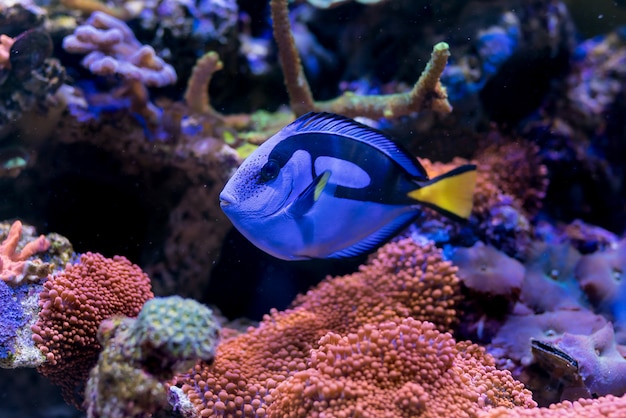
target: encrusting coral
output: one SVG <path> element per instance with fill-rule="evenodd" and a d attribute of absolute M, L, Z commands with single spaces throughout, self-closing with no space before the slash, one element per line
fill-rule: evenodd
<path fill-rule="evenodd" d="M 450 334 L 438 332 L 433 324 L 408 318 L 399 323 L 384 322 L 377 325 L 365 325 L 353 333 L 343 336 L 330 332 L 320 339 L 318 348 L 312 350 L 306 369 L 295 373 L 293 377 L 279 384 L 271 394 L 274 401 L 267 409 L 268 416 L 291 418 L 333 416 L 391 417 L 449 417 L 474 416 L 481 410 L 499 406 L 535 406 L 530 393 L 508 373 L 496 369 L 492 358 L 477 345 L 464 342 L 456 343 Z"/>
<path fill-rule="evenodd" d="M 456 342 L 446 332 L 456 321 L 456 307 L 458 296 L 458 279 L 453 266 L 442 258 L 441 252 L 431 242 L 422 246 L 407 238 L 383 246 L 357 273 L 340 277 L 328 278 L 313 289 L 297 298 L 290 309 L 280 312 L 274 310 L 262 320 L 257 328 L 249 328 L 246 333 L 226 339 L 218 346 L 215 362 L 211 365 L 200 363 L 188 374 L 179 376 L 178 383 L 194 405 L 197 416 L 231 415 L 243 410 L 244 417 L 268 414 L 272 416 L 305 415 L 305 409 L 294 409 L 282 394 L 288 397 L 304 395 L 307 408 L 317 408 L 314 401 L 319 391 L 335 396 L 343 390 L 339 383 L 323 388 L 321 383 L 337 373 L 345 377 L 347 402 L 338 407 L 337 414 L 349 414 L 358 405 L 381 405 L 372 394 L 380 392 L 374 388 L 397 384 L 387 395 L 394 405 L 409 412 L 424 408 L 435 416 L 444 408 L 465 408 L 470 401 L 478 409 L 492 405 L 533 405 L 530 394 L 506 372 L 496 371 L 491 360 L 476 346 Z M 433 375 L 447 376 L 448 380 L 433 384 L 427 379 L 412 385 L 408 380 L 401 383 L 401 376 L 428 362 L 433 362 Z M 389 352 L 389 373 L 371 373 L 366 363 L 378 370 L 380 366 L 365 349 L 361 356 L 355 346 L 365 347 L 371 343 L 371 350 L 388 351 L 395 343 L 398 352 Z M 332 372 L 323 364 L 336 349 L 346 358 L 342 371 Z M 430 399 L 440 393 L 441 400 L 437 402 L 413 400 L 409 393 L 420 386 L 432 392 L 424 392 L 420 399 Z M 465 391 L 461 382 L 472 373 L 480 377 L 479 383 Z M 359 380 L 365 380 L 373 392 L 355 389 Z M 406 357 L 404 349 L 419 353 Z M 319 385 L 306 379 L 315 375 Z M 499 390 L 486 389 L 495 383 Z M 438 352 L 441 363 L 434 362 Z M 446 392 L 445 386 L 457 387 Z M 455 358 L 461 363 L 455 368 Z M 409 345 L 403 349 L 401 341 Z"/>
<path fill-rule="evenodd" d="M 619 418 L 623 417 L 626 410 L 626 397 L 617 397 L 610 395 L 596 399 L 586 399 L 582 398 L 576 401 L 566 401 L 552 405 L 548 408 L 538 408 L 528 409 L 519 407 L 513 408 L 498 407 L 487 412 L 483 412 L 478 415 L 479 418 L 523 418 L 527 417 L 536 418 Z"/>
<path fill-rule="evenodd" d="M 151 417 L 154 412 L 167 407 L 167 396 L 168 380 L 177 372 L 182 372 L 198 360 L 212 362 L 219 337 L 219 326 L 211 310 L 195 301 L 175 296 L 164 298 L 156 298 L 146 302 L 137 318 L 117 317 L 103 321 L 99 327 L 98 338 L 103 347 L 97 365 L 91 370 L 86 387 L 85 403 L 88 418 L 102 418 Z"/>
<path fill-rule="evenodd" d="M 41 309 L 37 323 L 32 326 L 33 339 L 46 358 L 46 362 L 38 367 L 38 371 L 61 387 L 66 401 L 80 408 L 84 394 L 84 386 L 90 370 L 96 363 L 99 352 L 102 348 L 97 339 L 97 332 L 100 322 L 115 315 L 136 316 L 145 302 L 153 297 L 148 276 L 137 266 L 129 262 L 125 257 L 117 256 L 111 259 L 96 253 L 84 253 L 77 264 L 68 264 L 65 269 L 49 277 L 39 296 L 39 305 Z"/>

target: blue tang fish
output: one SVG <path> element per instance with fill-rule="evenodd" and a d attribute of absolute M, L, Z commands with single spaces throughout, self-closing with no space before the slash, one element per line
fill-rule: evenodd
<path fill-rule="evenodd" d="M 418 216 L 423 206 L 428 206 L 454 219 L 467 219 L 471 212 L 477 168 L 473 165 L 464 165 L 433 179 L 429 179 L 426 172 L 416 159 L 382 132 L 341 116 L 327 113 L 307 113 L 288 125 L 257 148 L 242 164 L 225 186 L 220 195 L 221 207 L 237 229 L 257 247 L 278 258 L 288 260 L 352 257 L 372 250 L 389 240 Z"/>

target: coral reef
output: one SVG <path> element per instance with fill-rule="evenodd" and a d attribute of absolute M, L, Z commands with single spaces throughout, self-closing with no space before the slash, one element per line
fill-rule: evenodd
<path fill-rule="evenodd" d="M 0 414 L 38 417 L 207 416 L 625 416 L 626 296 L 623 277 L 626 266 L 626 145 L 625 39 L 623 2 L 610 4 L 611 12 L 589 13 L 606 5 L 550 0 L 447 1 L 407 0 L 193 0 L 82 0 L 36 1 L 0 0 L 0 219 L 24 219 L 0 224 L 0 368 L 36 367 L 42 376 L 0 369 L 4 399 Z M 430 177 L 470 161 L 479 167 L 472 217 L 465 223 L 451 222 L 426 208 L 414 224 L 368 259 L 283 264 L 255 251 L 233 231 L 219 207 L 218 192 L 249 152 L 298 115 L 312 110 L 337 112 L 390 134 L 419 159 Z M 594 15 L 596 37 L 584 40 L 570 16 Z M 50 389 L 39 385 L 48 377 L 73 408 L 59 408 Z M 207 302 L 234 318 L 220 332 Z M 241 311 L 254 316 L 251 321 L 234 316 Z"/>
<path fill-rule="evenodd" d="M 142 308 L 137 318 L 116 317 L 102 321 L 98 333 L 98 339 L 103 348 L 96 365 L 91 371 L 86 386 L 86 408 L 88 417 L 124 418 L 129 417 L 151 417 L 154 412 L 166 408 L 168 381 L 175 373 L 185 371 L 195 360 L 212 361 L 218 341 L 219 326 L 210 309 L 193 300 L 173 296 L 166 298 L 157 298 L 149 300 Z"/>

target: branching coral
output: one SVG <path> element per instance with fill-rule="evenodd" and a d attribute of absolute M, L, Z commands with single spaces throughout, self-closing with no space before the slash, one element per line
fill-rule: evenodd
<path fill-rule="evenodd" d="M 191 76 L 188 81 L 184 97 L 187 106 L 192 113 L 203 114 L 216 113 L 209 101 L 208 91 L 210 82 L 213 74 L 223 68 L 223 64 L 220 60 L 216 52 L 211 51 L 201 57 L 193 68 Z"/>
<path fill-rule="evenodd" d="M 4 69 L 10 67 L 10 62 L 9 58 L 10 54 L 10 50 L 14 42 L 14 39 L 4 34 L 0 34 L 0 68 Z"/>
<path fill-rule="evenodd" d="M 64 38 L 63 47 L 67 52 L 88 54 L 82 59 L 82 64 L 95 74 L 104 76 L 119 75 L 125 82 L 123 88 L 126 96 L 131 98 L 131 109 L 147 118 L 152 122 L 156 122 L 157 112 L 149 102 L 147 87 L 161 87 L 176 82 L 177 77 L 173 67 L 166 63 L 157 55 L 151 46 L 141 45 L 134 35 L 131 29 L 122 21 L 102 12 L 94 12 L 84 25 L 77 27 L 74 33 Z"/>
<path fill-rule="evenodd" d="M 145 302 L 153 297 L 148 276 L 138 267 L 130 263 L 126 258 L 117 256 L 111 259 L 106 258 L 99 254 L 87 253 L 81 256 L 79 263 L 72 265 L 68 264 L 64 270 L 50 277 L 39 297 L 40 312 L 38 322 L 32 327 L 33 339 L 47 360 L 37 370 L 62 388 L 65 399 L 79 408 L 82 402 L 84 387 L 90 369 L 95 365 L 101 346 L 97 340 L 97 331 L 101 321 L 115 315 L 136 316 Z"/>
<path fill-rule="evenodd" d="M 45 236 L 41 235 L 35 240 L 28 243 L 18 252 L 17 249 L 22 231 L 22 223 L 16 220 L 12 225 L 7 237 L 0 245 L 0 279 L 13 285 L 19 284 L 24 280 L 38 280 L 47 275 L 50 271 L 50 265 L 39 260 L 27 260 L 37 253 L 48 251 L 50 243 Z"/>
<path fill-rule="evenodd" d="M 359 96 L 349 93 L 327 102 L 315 102 L 302 67 L 300 57 L 295 44 L 289 19 L 287 0 L 271 0 L 270 4 L 272 15 L 274 36 L 279 49 L 279 57 L 283 70 L 285 83 L 290 97 L 290 104 L 293 112 L 298 116 L 310 111 L 331 112 L 350 117 L 362 116 L 374 119 L 383 117 L 390 118 L 398 117 L 426 109 L 432 109 L 437 112 L 448 113 L 452 110 L 447 99 L 447 95 L 439 80 L 450 54 L 448 44 L 441 42 L 434 46 L 431 58 L 422 74 L 411 91 L 407 93 L 378 96 Z"/>

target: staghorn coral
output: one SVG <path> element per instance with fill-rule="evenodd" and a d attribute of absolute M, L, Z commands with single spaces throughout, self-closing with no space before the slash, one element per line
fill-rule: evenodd
<path fill-rule="evenodd" d="M 270 0 L 274 37 L 278 46 L 280 63 L 283 70 L 285 83 L 289 94 L 291 109 L 298 116 L 310 111 L 327 112 L 335 113 L 354 118 L 360 116 L 375 119 L 383 117 L 388 118 L 395 118 L 426 109 L 431 109 L 440 113 L 448 113 L 453 109 L 447 99 L 447 94 L 439 79 L 445 67 L 450 54 L 448 44 L 442 41 L 434 46 L 431 57 L 420 77 L 410 92 L 378 96 L 359 96 L 348 92 L 337 98 L 324 102 L 315 102 L 303 70 L 291 28 L 288 11 L 288 0 Z"/>
<path fill-rule="evenodd" d="M 101 346 L 97 339 L 97 331 L 101 321 L 115 315 L 137 316 L 144 302 L 153 297 L 148 276 L 137 266 L 120 256 L 110 259 L 95 253 L 84 253 L 77 264 L 68 264 L 64 270 L 49 277 L 39 296 L 39 305 L 41 309 L 37 323 L 31 327 L 34 341 L 46 358 L 46 362 L 37 368 L 39 372 L 61 386 L 66 401 L 80 408 L 82 401 L 85 383 L 90 369 L 95 365 Z"/>
<path fill-rule="evenodd" d="M 223 64 L 220 60 L 217 52 L 211 51 L 201 57 L 193 68 L 192 73 L 188 81 L 184 96 L 185 101 L 187 106 L 192 113 L 205 114 L 215 114 L 217 113 L 210 103 L 208 93 L 209 85 L 213 74 L 223 68 Z"/>
<path fill-rule="evenodd" d="M 534 406 L 530 393 L 508 373 L 497 370 L 491 358 L 477 345 L 466 343 L 456 343 L 450 334 L 437 331 L 434 324 L 407 318 L 400 322 L 384 322 L 378 325 L 365 325 L 354 332 L 344 336 L 330 332 L 320 339 L 318 348 L 312 350 L 306 369 L 295 373 L 293 377 L 282 382 L 271 393 L 273 402 L 267 409 L 268 416 L 288 418 L 334 416 L 390 417 L 450 417 L 474 415 L 480 410 L 500 406 Z"/>
<path fill-rule="evenodd" d="M 0 279 L 14 286 L 18 285 L 24 281 L 37 281 L 46 276 L 50 271 L 50 265 L 38 259 L 28 260 L 36 254 L 47 251 L 50 247 L 50 242 L 45 236 L 41 235 L 36 239 L 27 243 L 18 253 L 17 248 L 22 232 L 22 223 L 18 220 L 12 224 L 7 236 L 4 241 L 0 244 Z"/>
<path fill-rule="evenodd" d="M 167 406 L 167 395 L 168 381 L 175 373 L 184 371 L 199 359 L 210 362 L 214 356 L 219 334 L 219 326 L 211 310 L 193 300 L 173 297 L 151 299 L 143 307 L 137 318 L 117 317 L 103 321 L 99 327 L 98 338 L 104 348 L 99 357 L 98 363 L 91 371 L 87 382 L 85 403 L 88 418 L 104 417 L 108 418 L 143 417 L 151 417 L 153 413 Z"/>
<path fill-rule="evenodd" d="M 200 362 L 190 374 L 179 376 L 178 383 L 194 405 L 197 413 L 204 417 L 213 414 L 233 414 L 242 408 L 248 416 L 264 411 L 272 402 L 271 390 L 297 372 L 306 369 L 311 350 L 319 346 L 318 340 L 327 333 L 348 334 L 367 324 L 378 324 L 385 321 L 399 322 L 409 316 L 422 321 L 431 321 L 435 328 L 445 331 L 455 322 L 458 284 L 454 266 L 442 259 L 441 252 L 431 243 L 421 247 L 409 238 L 383 246 L 356 274 L 326 279 L 315 288 L 297 298 L 290 309 L 280 312 L 274 310 L 262 320 L 257 328 L 249 328 L 246 333 L 224 340 L 218 347 L 216 359 L 212 367 Z"/>

